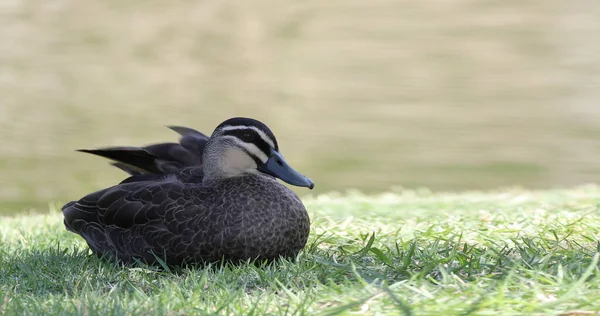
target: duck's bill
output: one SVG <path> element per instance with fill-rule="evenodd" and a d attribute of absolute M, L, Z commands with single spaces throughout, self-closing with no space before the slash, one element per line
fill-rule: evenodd
<path fill-rule="evenodd" d="M 306 187 L 310 189 L 314 189 L 314 184 L 309 178 L 298 172 L 291 167 L 287 163 L 279 152 L 273 150 L 267 162 L 258 168 L 259 171 L 273 176 L 280 179 L 285 182 L 292 185 L 302 187 Z"/>

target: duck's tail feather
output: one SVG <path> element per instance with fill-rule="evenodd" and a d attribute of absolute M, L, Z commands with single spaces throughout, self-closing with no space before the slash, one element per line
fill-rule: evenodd
<path fill-rule="evenodd" d="M 77 151 L 91 154 L 103 157 L 115 161 L 114 165 L 130 174 L 161 172 L 158 168 L 156 164 L 157 157 L 142 148 L 134 147 L 106 147 L 108 148 L 90 149 L 78 149 Z"/>
<path fill-rule="evenodd" d="M 178 126 L 170 126 L 168 127 L 181 135 L 179 143 L 162 143 L 141 147 L 126 146 L 122 147 L 110 147 L 95 149 L 79 149 L 78 151 L 100 156 L 115 161 L 111 164 L 120 169 L 133 176 L 150 173 L 172 173 L 187 167 L 202 167 L 202 154 L 209 138 L 202 133 L 190 128 Z"/>
<path fill-rule="evenodd" d="M 145 171 L 134 166 L 120 162 L 114 162 L 110 164 L 133 176 L 145 174 Z"/>

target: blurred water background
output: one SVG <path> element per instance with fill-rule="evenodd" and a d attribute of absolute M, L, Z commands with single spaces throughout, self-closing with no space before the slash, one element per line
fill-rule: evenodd
<path fill-rule="evenodd" d="M 234 1 L 176 0 L 167 1 L 77 0 L 0 0 L 0 215 L 47 210 L 48 203 L 68 201 L 121 180 L 124 174 L 100 158 L 77 153 L 73 149 L 115 145 L 138 145 L 178 139 L 165 125 L 186 125 L 210 133 L 219 122 L 231 116 L 249 116 L 262 120 L 274 130 L 284 154 L 292 165 L 315 180 L 317 187 L 311 194 L 354 189 L 375 193 L 397 186 L 449 191 L 517 186 L 544 188 L 598 182 L 600 171 L 600 1 L 520 0 L 450 0 L 446 1 L 372 0 L 285 1 L 277 0 Z"/>

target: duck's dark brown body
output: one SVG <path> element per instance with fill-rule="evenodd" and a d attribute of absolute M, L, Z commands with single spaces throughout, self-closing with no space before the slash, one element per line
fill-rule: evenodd
<path fill-rule="evenodd" d="M 162 181 L 147 181 L 124 183 L 88 195 L 76 202 L 67 203 L 63 209 L 65 226 L 70 230 L 82 236 L 95 254 L 112 258 L 128 263 L 138 260 L 151 264 L 157 261 L 156 256 L 170 265 L 185 263 L 273 259 L 280 257 L 294 257 L 305 246 L 309 232 L 309 218 L 301 201 L 291 190 L 268 176 L 247 174 L 241 176 L 224 179 L 209 185 L 183 183 L 172 176 Z"/>
<path fill-rule="evenodd" d="M 291 191 L 273 177 L 294 185 L 313 188 L 313 182 L 289 166 L 282 157 L 275 137 L 268 127 L 257 120 L 246 118 L 232 118 L 221 123 L 209 137 L 191 128 L 177 126 L 169 127 L 181 135 L 179 143 L 162 143 L 141 147 L 113 147 L 81 151 L 111 159 L 114 165 L 131 175 L 118 185 L 90 194 L 77 201 L 68 202 L 63 208 L 64 222 L 67 229 L 82 236 L 95 254 L 130 263 L 138 260 L 151 264 L 163 261 L 170 265 L 226 261 L 235 262 L 250 260 L 272 260 L 281 257 L 294 258 L 305 245 L 309 234 L 309 218 L 301 200 Z"/>

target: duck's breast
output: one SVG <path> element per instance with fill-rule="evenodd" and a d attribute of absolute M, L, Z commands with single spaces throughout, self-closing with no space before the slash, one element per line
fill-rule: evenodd
<path fill-rule="evenodd" d="M 220 249 L 220 255 L 242 259 L 262 258 L 273 259 L 280 256 L 287 257 L 293 257 L 305 246 L 310 230 L 309 217 L 303 204 L 296 194 L 282 184 L 271 178 L 253 175 L 230 179 L 214 187 L 211 203 L 214 207 L 205 221 L 209 225 L 213 225 L 214 236 L 205 236 L 211 239 L 214 249 Z"/>

